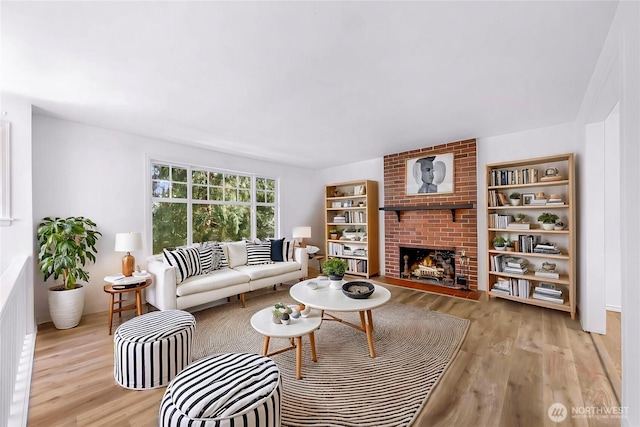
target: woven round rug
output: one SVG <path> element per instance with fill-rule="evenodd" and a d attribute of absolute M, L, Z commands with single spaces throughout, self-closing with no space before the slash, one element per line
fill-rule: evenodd
<path fill-rule="evenodd" d="M 283 382 L 282 397 L 282 422 L 284 426 L 314 426 L 357 427 L 410 426 L 430 394 L 456 354 L 468 330 L 469 320 L 389 301 L 386 305 L 373 310 L 375 358 L 370 357 L 365 333 L 338 322 L 325 320 L 315 334 L 318 362 L 312 361 L 308 336 L 303 336 L 302 379 L 295 379 L 296 359 L 294 350 L 271 356 L 280 369 Z M 245 309 L 236 301 L 194 313 L 197 323 L 194 341 L 194 359 L 223 352 L 240 352 L 261 353 L 264 337 L 251 327 L 250 318 L 256 311 L 279 302 L 295 304 L 287 289 L 255 296 L 249 295 Z M 289 346 L 289 340 L 272 338 L 269 351 Z M 360 323 L 358 313 L 335 313 L 341 318 L 356 324 Z"/>

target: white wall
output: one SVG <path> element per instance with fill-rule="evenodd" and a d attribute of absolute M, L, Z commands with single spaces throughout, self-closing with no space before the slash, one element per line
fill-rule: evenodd
<path fill-rule="evenodd" d="M 120 271 L 122 253 L 114 253 L 115 233 L 126 231 L 143 231 L 144 249 L 134 253 L 137 263 L 144 267 L 146 257 L 150 254 L 151 242 L 146 220 L 150 215 L 147 181 L 147 158 L 162 159 L 235 171 L 263 174 L 270 177 L 279 178 L 281 203 L 280 221 L 281 235 L 290 237 L 293 226 L 306 224 L 314 218 L 313 207 L 319 200 L 318 191 L 308 189 L 316 187 L 315 173 L 302 169 L 207 150 L 64 121 L 38 115 L 33 115 L 33 217 L 36 222 L 47 216 L 85 216 L 95 221 L 103 235 L 98 244 L 97 264 L 88 266 L 91 278 L 86 294 L 84 314 L 108 310 L 108 298 L 102 289 L 104 276 Z M 35 277 L 37 323 L 49 320 L 45 289 L 53 283 L 44 284 L 40 274 Z"/>
<path fill-rule="evenodd" d="M 477 201 L 478 225 L 478 254 L 485 254 L 488 249 L 487 235 L 486 231 L 487 225 L 486 174 L 485 168 L 487 164 L 528 158 L 570 153 L 575 153 L 576 164 L 580 162 L 582 156 L 575 140 L 575 127 L 572 122 L 559 125 L 504 135 L 481 138 L 477 138 L 477 167 L 478 197 Z M 483 290 L 487 290 L 487 262 L 484 256 L 480 255 L 482 257 L 478 261 L 478 287 Z"/>
<path fill-rule="evenodd" d="M 637 224 L 637 213 L 640 206 L 640 143 L 640 20 L 640 2 L 620 2 L 606 41 L 586 92 L 577 120 L 577 136 L 580 141 L 585 141 L 586 128 L 604 120 L 619 99 L 620 145 L 620 155 L 618 161 L 620 173 L 620 194 L 626 196 L 619 199 L 620 221 L 604 222 L 605 235 L 608 227 L 616 227 L 621 229 L 620 261 L 622 282 L 621 296 L 622 316 L 622 406 L 628 408 L 622 420 L 624 426 L 640 426 L 640 342 L 637 338 L 637 326 L 640 322 L 640 288 L 636 282 L 638 262 L 640 258 L 640 228 Z M 605 298 L 599 298 L 603 293 L 604 283 L 590 280 L 583 288 L 585 294 L 580 308 L 584 327 L 589 330 L 602 331 Z M 579 207 L 586 215 L 593 209 L 599 209 L 605 199 L 602 195 L 589 199 L 589 204 Z M 596 167 L 601 171 L 607 170 L 603 160 Z M 592 173 L 592 170 L 583 170 L 581 176 Z M 597 226 L 587 221 L 588 226 Z"/>

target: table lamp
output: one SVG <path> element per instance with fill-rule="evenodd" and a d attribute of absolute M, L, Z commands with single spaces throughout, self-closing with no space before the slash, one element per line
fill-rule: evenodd
<path fill-rule="evenodd" d="M 127 277 L 131 276 L 135 268 L 135 258 L 129 252 L 142 249 L 142 244 L 141 233 L 137 232 L 128 232 L 126 233 L 117 233 L 115 240 L 115 251 L 122 252 L 127 252 L 125 256 L 122 259 L 122 274 Z"/>
<path fill-rule="evenodd" d="M 304 238 L 310 238 L 311 236 L 311 227 L 307 226 L 299 226 L 294 228 L 292 233 L 294 241 L 295 240 L 300 239 L 299 244 L 300 247 L 306 247 L 306 244 L 304 242 Z"/>

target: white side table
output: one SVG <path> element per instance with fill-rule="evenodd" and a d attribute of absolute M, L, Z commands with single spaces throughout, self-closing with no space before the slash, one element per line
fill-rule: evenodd
<path fill-rule="evenodd" d="M 316 311 L 312 310 L 307 318 L 300 317 L 296 319 L 292 319 L 288 325 L 272 323 L 272 307 L 268 307 L 259 311 L 253 315 L 250 322 L 253 328 L 264 336 L 263 350 L 262 356 L 272 356 L 289 350 L 296 349 L 296 379 L 302 379 L 301 371 L 302 359 L 302 336 L 308 334 L 312 353 L 312 360 L 317 363 L 317 357 L 316 353 L 314 331 L 320 327 L 322 320 L 320 313 Z M 271 337 L 284 338 L 289 338 L 291 341 L 291 346 L 269 353 L 269 345 Z"/>

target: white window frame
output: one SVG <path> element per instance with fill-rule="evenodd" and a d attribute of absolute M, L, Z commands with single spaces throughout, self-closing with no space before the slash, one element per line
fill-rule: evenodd
<path fill-rule="evenodd" d="M 149 209 L 146 217 L 149 240 L 149 247 L 153 248 L 153 237 L 152 208 L 155 202 L 164 203 L 171 202 L 186 203 L 187 207 L 187 245 L 193 245 L 193 233 L 192 226 L 193 204 L 208 204 L 231 205 L 249 206 L 251 211 L 251 239 L 255 239 L 257 234 L 257 206 L 274 206 L 274 233 L 276 238 L 280 233 L 279 212 L 279 182 L 278 178 L 261 174 L 223 169 L 207 166 L 197 165 L 180 162 L 161 160 L 153 158 L 149 158 L 147 163 L 148 167 L 148 172 L 146 176 L 148 194 L 152 195 L 149 199 Z M 192 175 L 194 170 L 226 174 L 248 176 L 251 180 L 251 202 L 225 201 L 208 200 L 206 201 L 193 199 L 193 188 Z M 153 164 L 171 167 L 182 168 L 187 170 L 187 198 L 173 198 L 153 197 L 152 188 L 153 188 L 151 174 Z M 274 189 L 274 203 L 257 202 L 256 195 L 257 188 L 256 183 L 256 178 L 261 178 L 273 180 L 275 184 Z"/>

